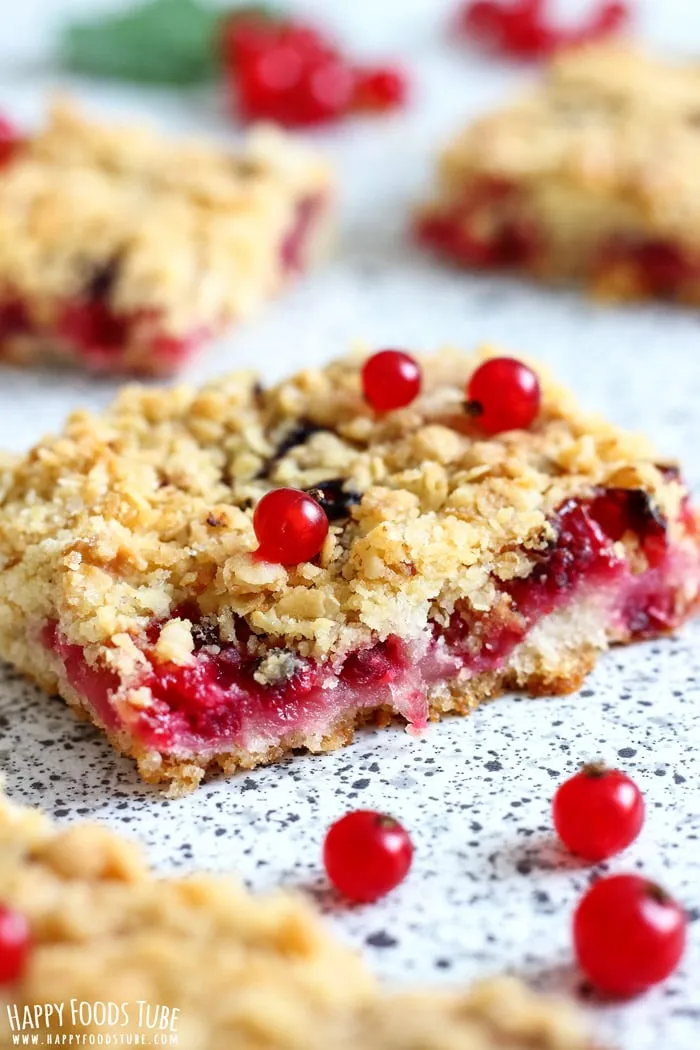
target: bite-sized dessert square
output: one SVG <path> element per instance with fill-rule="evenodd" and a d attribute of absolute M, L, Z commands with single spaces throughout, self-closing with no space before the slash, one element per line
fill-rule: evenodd
<path fill-rule="evenodd" d="M 472 267 L 511 267 L 545 280 L 580 282 L 607 299 L 662 297 L 697 305 L 700 301 L 700 188 L 694 174 L 700 163 L 700 71 L 696 63 L 684 65 L 653 59 L 627 46 L 598 45 L 567 52 L 554 60 L 538 86 L 525 92 L 516 102 L 476 121 L 458 134 L 440 156 L 434 198 L 416 215 L 416 233 L 424 244 L 459 264 Z"/>
<path fill-rule="evenodd" d="M 199 141 L 171 141 L 148 128 L 91 122 L 68 103 L 55 105 L 47 126 L 32 137 L 11 140 L 6 130 L 0 155 L 0 358 L 28 364 L 38 359 L 63 360 L 101 371 L 152 374 L 171 374 L 201 345 L 233 323 L 250 315 L 309 264 L 323 244 L 332 197 L 330 171 L 320 158 L 289 136 L 268 126 L 252 130 L 237 151 Z"/>
<path fill-rule="evenodd" d="M 671 632 L 688 616 L 699 598 L 700 560 L 696 523 L 682 479 L 643 439 L 587 414 L 545 374 L 513 359 L 445 352 L 420 360 L 391 349 L 368 358 L 349 357 L 265 389 L 252 374 L 235 374 L 198 390 L 126 388 L 104 415 L 76 412 L 58 437 L 48 437 L 0 475 L 0 655 L 102 728 L 117 749 L 134 757 L 145 780 L 170 782 L 173 793 L 193 788 L 208 770 L 232 771 L 275 761 L 295 748 L 323 751 L 348 743 L 359 723 L 401 718 L 415 734 L 446 713 L 464 713 L 510 687 L 536 694 L 575 690 L 606 646 Z"/>
<path fill-rule="evenodd" d="M 354 952 L 334 939 L 308 905 L 287 892 L 255 898 L 233 877 L 195 874 L 180 879 L 155 877 L 134 845 L 99 825 L 82 824 L 58 830 L 34 810 L 16 808 L 0 797 L 0 1049 L 29 1045 L 169 1045 L 184 1050 L 455 1050 L 594 1050 L 580 1018 L 567 1005 L 536 995 L 512 977 L 484 980 L 465 993 L 421 992 L 389 994 L 380 987 Z"/>

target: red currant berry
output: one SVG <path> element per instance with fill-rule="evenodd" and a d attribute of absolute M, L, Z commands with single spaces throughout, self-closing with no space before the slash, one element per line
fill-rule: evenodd
<path fill-rule="evenodd" d="M 332 825 L 326 837 L 323 849 L 324 863 L 329 879 L 344 896 L 359 902 L 371 902 L 389 893 L 407 876 L 412 861 L 413 847 L 407 831 L 393 818 L 373 811 L 362 810 L 349 813 Z"/>
<path fill-rule="evenodd" d="M 19 140 L 16 129 L 4 118 L 0 115 L 0 167 L 10 160 L 18 144 Z"/>
<path fill-rule="evenodd" d="M 279 488 L 269 492 L 262 497 L 256 506 L 253 518 L 253 527 L 259 543 L 258 554 L 265 560 L 292 566 L 310 560 L 318 554 L 328 533 L 329 525 L 327 516 L 317 501 L 304 492 L 293 488 Z"/>
<path fill-rule="evenodd" d="M 355 86 L 352 104 L 352 108 L 357 111 L 382 112 L 401 107 L 405 104 L 408 94 L 408 84 L 405 74 L 400 70 L 389 67 L 383 68 L 379 67 L 356 70 Z"/>
<path fill-rule="evenodd" d="M 287 123 L 296 126 L 311 126 L 335 120 L 348 112 L 353 96 L 355 84 L 354 73 L 344 60 L 333 54 L 327 55 L 314 55 L 306 58 L 299 83 L 293 95 L 293 99 Z"/>
<path fill-rule="evenodd" d="M 508 16 L 504 23 L 501 36 L 503 50 L 506 54 L 521 58 L 535 58 L 549 54 L 561 43 L 563 38 L 553 29 L 549 26 L 533 19 L 528 10 L 514 12 Z"/>
<path fill-rule="evenodd" d="M 421 389 L 422 375 L 420 365 L 411 355 L 397 349 L 386 349 L 373 354 L 364 364 L 362 371 L 362 382 L 364 395 L 369 404 L 377 411 L 387 411 L 407 406 L 417 397 Z"/>
<path fill-rule="evenodd" d="M 578 905 L 573 919 L 573 936 L 576 955 L 580 966 L 593 985 L 602 992 L 619 997 L 633 996 L 666 979 L 678 966 L 685 947 L 687 920 L 683 909 L 657 885 L 638 875 L 616 875 L 600 879 L 589 889 Z"/>
<path fill-rule="evenodd" d="M 293 112 L 291 100 L 303 74 L 303 61 L 297 50 L 284 43 L 276 42 L 247 57 L 241 65 L 237 79 L 240 111 L 246 119 L 269 119 L 287 123 Z"/>
<path fill-rule="evenodd" d="M 605 0 L 593 17 L 591 25 L 594 35 L 605 35 L 617 32 L 625 28 L 630 19 L 630 12 L 628 4 L 619 0 Z"/>
<path fill-rule="evenodd" d="M 563 843 L 574 853 L 588 860 L 596 862 L 612 856 L 629 846 L 637 837 L 643 825 L 645 810 L 643 796 L 634 781 L 623 772 L 608 769 L 600 765 L 593 764 L 586 766 L 577 774 L 562 784 L 555 793 L 552 809 L 554 826 Z"/>
<path fill-rule="evenodd" d="M 472 0 L 461 8 L 458 14 L 458 29 L 478 40 L 493 43 L 499 38 L 503 25 L 505 14 L 502 4 L 494 0 Z"/>
<path fill-rule="evenodd" d="M 534 422 L 540 409 L 541 393 L 539 382 L 535 372 L 517 359 L 506 357 L 496 357 L 486 361 L 475 370 L 467 385 L 467 412 L 476 419 L 481 430 L 490 435 L 516 429 L 527 429 Z"/>
<path fill-rule="evenodd" d="M 284 42 L 294 47 L 305 56 L 337 56 L 337 49 L 331 41 L 319 30 L 307 24 L 295 21 L 284 23 L 282 30 L 282 38 Z"/>
<path fill-rule="evenodd" d="M 277 25 L 264 18 L 247 13 L 235 15 L 224 22 L 222 33 L 222 45 L 224 62 L 227 67 L 234 69 L 240 64 L 269 46 L 273 37 L 278 35 Z"/>
<path fill-rule="evenodd" d="M 0 985 L 13 983 L 21 978 L 27 962 L 30 944 L 30 935 L 28 923 L 20 913 L 0 905 Z"/>

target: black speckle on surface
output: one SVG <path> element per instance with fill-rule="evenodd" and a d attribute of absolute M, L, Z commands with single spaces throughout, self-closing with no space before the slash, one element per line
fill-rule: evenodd
<path fill-rule="evenodd" d="M 367 936 L 365 943 L 371 947 L 383 949 L 393 948 L 397 946 L 398 941 L 384 930 L 380 930 Z"/>

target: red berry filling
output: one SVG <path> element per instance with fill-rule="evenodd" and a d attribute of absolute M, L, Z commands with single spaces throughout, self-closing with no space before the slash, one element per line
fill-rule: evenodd
<path fill-rule="evenodd" d="M 0 904 L 0 986 L 16 983 L 22 976 L 27 964 L 30 948 L 30 933 L 28 923 L 22 914 Z"/>
<path fill-rule="evenodd" d="M 518 189 L 504 180 L 484 178 L 471 183 L 460 200 L 444 211 L 425 214 L 416 221 L 415 232 L 418 240 L 433 251 L 462 265 L 484 268 L 526 267 L 535 263 L 542 249 L 540 234 L 533 223 L 520 212 Z"/>
<path fill-rule="evenodd" d="M 582 970 L 598 990 L 616 997 L 633 997 L 669 977 L 679 964 L 685 948 L 687 919 L 682 908 L 659 887 L 641 876 L 620 874 L 600 879 L 584 895 L 574 915 L 573 932 L 575 951 Z"/>
<path fill-rule="evenodd" d="M 546 0 L 470 0 L 460 8 L 457 20 L 457 31 L 491 50 L 515 57 L 536 58 L 549 55 L 563 47 L 578 45 L 607 37 L 625 28 L 629 20 L 629 6 L 620 0 L 602 0 L 586 21 L 575 27 L 554 26 L 549 20 Z"/>
<path fill-rule="evenodd" d="M 0 340 L 12 338 L 30 333 L 32 328 L 25 306 L 19 298 L 8 298 L 0 304 Z"/>
<path fill-rule="evenodd" d="M 329 38 L 313 27 L 291 21 L 239 15 L 232 18 L 226 26 L 224 36 L 224 61 L 236 111 L 247 121 L 263 119 L 273 120 L 290 127 L 318 125 L 338 120 L 354 111 L 385 111 L 403 105 L 407 92 L 406 78 L 401 71 L 392 67 L 361 68 L 354 65 Z"/>
<path fill-rule="evenodd" d="M 202 619 L 194 606 L 175 611 L 193 622 L 196 647 L 193 661 L 189 665 L 158 664 L 152 651 L 161 627 L 154 623 L 143 646 L 151 667 L 136 684 L 150 689 L 152 701 L 147 707 L 121 698 L 117 677 L 109 671 L 88 666 L 79 647 L 64 643 L 55 626 L 44 631 L 43 643 L 60 656 L 71 684 L 109 730 L 125 727 L 144 746 L 167 752 L 212 751 L 234 745 L 262 751 L 282 738 L 293 741 L 295 734 L 323 739 L 352 710 L 385 708 L 397 712 L 416 728 L 425 727 L 428 717 L 427 692 L 432 685 L 454 677 L 462 668 L 472 675 L 501 668 L 513 650 L 543 617 L 588 594 L 598 599 L 601 618 L 621 640 L 651 635 L 675 626 L 683 618 L 682 587 L 686 575 L 700 571 L 692 552 L 669 546 L 664 523 L 637 490 L 610 489 L 589 500 L 568 500 L 552 521 L 556 536 L 527 577 L 498 583 L 503 599 L 486 615 L 458 608 L 447 627 L 433 623 L 431 639 L 407 644 L 395 636 L 347 656 L 338 663 L 320 663 L 287 654 L 289 666 L 282 678 L 270 682 L 260 676 L 260 659 L 249 652 L 250 629 L 241 622 L 236 643 L 222 643 L 215 626 Z M 653 539 L 653 560 L 645 571 L 633 572 L 617 540 L 631 538 L 641 550 Z"/>
<path fill-rule="evenodd" d="M 297 205 L 293 224 L 283 240 L 280 249 L 280 260 L 283 273 L 292 275 L 301 272 L 306 264 L 309 242 L 315 231 L 316 226 L 322 215 L 325 207 L 325 202 L 321 195 L 311 195 L 300 200 Z"/>
<path fill-rule="evenodd" d="M 95 371 L 119 371 L 125 367 L 136 372 L 170 372 L 190 356 L 211 334 L 204 327 L 180 338 L 155 331 L 154 318 L 148 314 L 122 315 L 113 312 L 105 302 L 99 299 L 77 299 L 64 304 L 54 327 L 36 324 L 24 302 L 18 297 L 8 297 L 0 306 L 0 358 L 4 352 L 2 344 L 23 336 L 34 340 L 48 351 L 53 344 L 67 349 L 81 358 Z M 134 346 L 138 346 L 138 355 L 131 356 L 125 366 L 125 356 Z M 12 348 L 8 346 L 7 353 L 11 356 Z"/>
<path fill-rule="evenodd" d="M 6 165 L 12 158 L 21 140 L 16 129 L 4 117 L 0 116 L 0 168 Z"/>
<path fill-rule="evenodd" d="M 621 273 L 625 282 L 623 292 L 634 295 L 661 298 L 697 298 L 700 285 L 700 259 L 682 246 L 660 239 L 638 240 L 621 237 L 609 240 L 599 251 L 593 263 L 594 282 L 605 292 L 609 284 L 615 293 Z"/>
<path fill-rule="evenodd" d="M 460 199 L 441 210 L 426 212 L 415 221 L 414 232 L 418 241 L 435 253 L 460 265 L 479 268 L 502 268 L 549 269 L 548 242 L 534 217 L 527 214 L 526 202 L 516 187 L 502 180 L 484 177 L 475 180 L 465 189 Z M 604 241 L 587 261 L 592 283 L 603 293 L 615 296 L 664 298 L 695 302 L 700 298 L 700 257 L 681 245 L 659 238 L 641 239 L 615 235 Z"/>

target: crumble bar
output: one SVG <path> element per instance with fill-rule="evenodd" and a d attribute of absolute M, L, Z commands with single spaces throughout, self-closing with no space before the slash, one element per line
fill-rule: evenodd
<path fill-rule="evenodd" d="M 40 1046 L 50 1037 L 107 1037 L 144 1036 L 144 1045 L 175 1045 L 185 1050 L 413 1050 L 594 1050 L 578 1017 L 566 1005 L 538 997 L 513 978 L 485 980 L 466 993 L 389 995 L 381 990 L 353 951 L 332 939 L 308 905 L 287 892 L 254 898 L 232 877 L 197 874 L 177 879 L 154 878 L 135 846 L 100 825 L 82 824 L 58 831 L 36 811 L 13 806 L 0 797 L 0 903 L 19 912 L 29 923 L 31 938 L 27 968 L 18 983 L 0 986 L 0 1049 L 14 1046 L 13 1031 L 36 1032 Z M 100 1023 L 99 1013 L 72 1020 L 71 1000 L 88 1005 L 115 1003 L 121 1008 L 117 1024 Z M 153 1020 L 156 1006 L 168 1007 L 172 1029 L 149 1031 L 137 1003 L 145 1003 Z M 35 1028 L 21 1027 L 24 1007 L 64 1006 L 47 1024 L 40 1013 Z M 166 1043 L 172 1030 L 176 1043 Z"/>
<path fill-rule="evenodd" d="M 664 296 L 690 304 L 700 304 L 700 194 L 695 176 L 700 160 L 700 67 L 696 64 L 679 65 L 650 58 L 629 46 L 594 45 L 564 53 L 553 61 L 540 84 L 515 103 L 471 124 L 448 145 L 439 161 L 435 199 L 417 214 L 417 236 L 427 245 L 460 264 L 477 267 L 515 267 L 544 280 L 583 282 L 598 296 L 614 300 Z"/>
<path fill-rule="evenodd" d="M 542 407 L 533 427 L 482 439 L 463 404 L 466 381 L 480 359 L 449 350 L 422 360 L 423 392 L 408 408 L 375 414 L 360 395 L 362 356 L 352 356 L 264 389 L 252 374 L 235 374 L 198 390 L 126 388 L 104 415 L 76 412 L 58 437 L 49 437 L 0 473 L 0 656 L 103 728 L 115 748 L 134 757 L 145 780 L 169 782 L 172 794 L 196 787 L 207 770 L 229 772 L 277 760 L 292 749 L 327 750 L 349 743 L 357 724 L 401 717 L 415 733 L 447 713 L 465 714 L 508 687 L 538 694 L 574 691 L 607 646 L 671 632 L 695 609 L 700 585 L 697 523 L 677 468 L 663 463 L 643 439 L 580 411 L 571 397 L 541 372 Z M 315 561 L 287 567 L 259 559 L 251 518 L 259 496 L 280 485 L 313 490 L 331 520 L 328 536 Z"/>
<path fill-rule="evenodd" d="M 122 127 L 90 122 L 68 103 L 56 104 L 47 127 L 34 137 L 18 141 L 0 171 L 0 357 L 25 364 L 44 357 L 78 362 L 95 371 L 170 374 L 204 341 L 253 312 L 311 261 L 320 248 L 331 200 L 331 180 L 326 164 L 290 137 L 270 127 L 254 129 L 237 152 L 199 142 L 171 142 L 146 127 Z"/>

